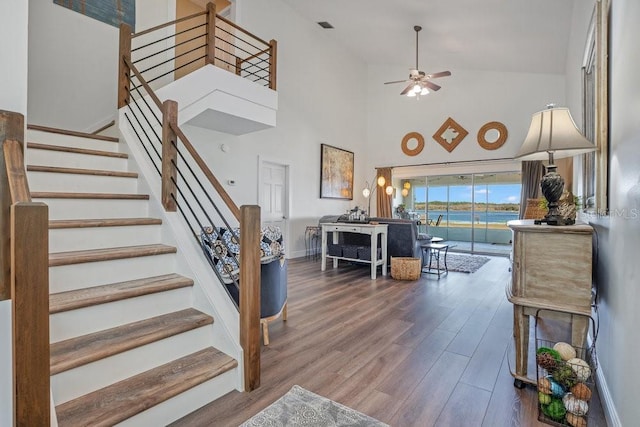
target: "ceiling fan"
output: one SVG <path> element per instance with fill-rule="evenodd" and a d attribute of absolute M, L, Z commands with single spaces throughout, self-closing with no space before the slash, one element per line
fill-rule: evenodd
<path fill-rule="evenodd" d="M 430 90 L 435 91 L 439 90 L 442 87 L 430 81 L 431 79 L 448 76 L 452 75 L 450 71 L 443 71 L 435 73 L 427 74 L 423 71 L 419 70 L 418 65 L 418 33 L 422 30 L 422 26 L 413 26 L 416 33 L 416 68 L 410 70 L 409 79 L 396 81 L 386 82 L 383 84 L 409 83 L 407 87 L 399 94 L 406 95 L 411 97 L 419 95 L 424 95 L 428 94 Z"/>

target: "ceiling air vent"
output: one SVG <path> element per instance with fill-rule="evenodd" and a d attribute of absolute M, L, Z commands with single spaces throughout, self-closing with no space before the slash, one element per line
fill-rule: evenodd
<path fill-rule="evenodd" d="M 318 25 L 322 27 L 324 29 L 331 29 L 335 28 L 328 22 L 324 21 L 320 22 L 318 22 Z"/>

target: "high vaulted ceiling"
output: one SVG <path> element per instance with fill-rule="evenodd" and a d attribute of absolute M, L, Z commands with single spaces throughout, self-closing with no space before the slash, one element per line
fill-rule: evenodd
<path fill-rule="evenodd" d="M 420 33 L 420 69 L 429 72 L 440 71 L 440 68 L 545 73 L 564 73 L 566 53 L 571 30 L 572 6 L 576 0 L 291 0 L 282 0 L 303 16 L 314 22 L 327 21 L 336 28 L 324 31 L 368 64 L 406 65 L 407 69 L 415 67 L 415 39 L 414 24 L 424 28 Z"/>

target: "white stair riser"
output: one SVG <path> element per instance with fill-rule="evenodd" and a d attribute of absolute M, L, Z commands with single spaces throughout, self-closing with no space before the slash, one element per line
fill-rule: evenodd
<path fill-rule="evenodd" d="M 110 176 L 105 176 L 48 172 L 38 172 L 30 171 L 28 174 L 29 185 L 31 191 L 76 192 L 107 193 L 136 193 L 139 181 L 135 178 Z"/>
<path fill-rule="evenodd" d="M 212 345 L 210 330 L 211 325 L 183 333 L 87 364 L 58 374 L 51 377 L 51 383 L 55 404 L 60 404 L 148 370 L 205 348 Z"/>
<path fill-rule="evenodd" d="M 58 252 L 106 248 L 160 243 L 161 233 L 161 225 L 138 225 L 134 226 L 94 227 L 55 229 L 49 229 L 49 252 Z"/>
<path fill-rule="evenodd" d="M 27 164 L 36 165 L 64 167 L 108 170 L 121 171 L 128 171 L 128 159 L 124 158 L 65 152 L 58 151 L 29 148 L 27 154 L 25 161 Z"/>
<path fill-rule="evenodd" d="M 133 427 L 166 425 L 183 417 L 201 407 L 237 389 L 235 385 L 238 381 L 238 367 L 188 390 L 135 416 L 128 419 L 121 423 L 117 424 L 118 427 Z M 246 414 L 248 418 L 254 414 Z"/>
<path fill-rule="evenodd" d="M 90 138 L 85 138 L 60 134 L 31 130 L 27 130 L 26 135 L 27 141 L 32 142 L 70 147 L 89 149 L 113 152 L 118 152 L 120 148 L 121 143 L 117 142 L 106 141 Z"/>
<path fill-rule="evenodd" d="M 81 219 L 104 218 L 123 218 L 144 217 L 148 216 L 148 200 L 122 199 L 64 199 L 38 198 L 33 201 L 46 203 L 49 207 L 49 219 Z"/>
<path fill-rule="evenodd" d="M 54 314 L 50 316 L 50 339 L 52 343 L 103 330 L 188 308 L 191 306 L 191 288 L 187 287 L 113 302 Z"/>
<path fill-rule="evenodd" d="M 166 274 L 174 273 L 176 266 L 175 253 L 159 255 L 98 262 L 85 263 L 53 267 L 49 268 L 50 293 L 54 293 L 100 285 L 138 279 Z"/>

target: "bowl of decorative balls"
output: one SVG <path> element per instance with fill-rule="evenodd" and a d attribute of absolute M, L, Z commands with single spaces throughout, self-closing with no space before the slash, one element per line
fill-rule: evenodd
<path fill-rule="evenodd" d="M 587 361 L 591 359 L 591 351 L 587 349 L 576 348 L 565 342 L 551 342 L 537 339 L 536 362 L 537 366 L 539 421 L 558 426 L 584 427 L 588 426 L 588 418 L 589 406 L 594 386 L 595 368 Z"/>

